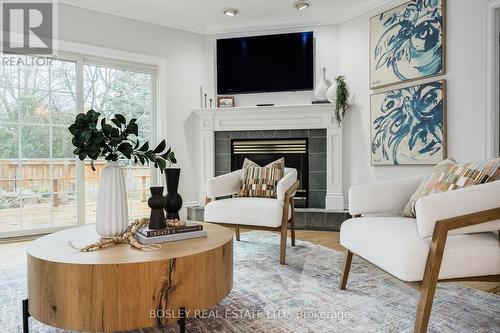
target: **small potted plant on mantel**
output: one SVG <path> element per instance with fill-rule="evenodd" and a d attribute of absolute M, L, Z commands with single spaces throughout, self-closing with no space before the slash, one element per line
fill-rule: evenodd
<path fill-rule="evenodd" d="M 107 122 L 106 118 L 101 118 L 100 113 L 90 109 L 86 114 L 82 113 L 77 115 L 74 123 L 68 128 L 73 136 L 72 143 L 76 147 L 73 152 L 82 161 L 88 156 L 91 160 L 91 167 L 95 172 L 94 161 L 102 156 L 107 162 L 106 167 L 102 170 L 97 197 L 96 216 L 96 230 L 102 237 L 112 237 L 120 235 L 127 229 L 129 223 L 128 216 L 126 188 L 122 168 L 118 165 L 118 160 L 125 159 L 131 160 L 142 165 L 152 163 L 163 172 L 168 166 L 176 163 L 174 152 L 170 148 L 166 149 L 165 139 L 161 141 L 156 148 L 150 149 L 147 141 L 141 145 L 138 138 L 138 125 L 135 117 L 128 122 L 123 115 L 117 114 Z"/>
<path fill-rule="evenodd" d="M 346 81 L 346 77 L 344 75 L 340 75 L 336 77 L 334 83 L 330 87 L 327 92 L 327 98 L 330 103 L 335 104 L 335 114 L 338 125 L 340 125 L 344 118 L 345 113 L 351 105 L 350 100 L 350 93 L 349 88 Z"/>

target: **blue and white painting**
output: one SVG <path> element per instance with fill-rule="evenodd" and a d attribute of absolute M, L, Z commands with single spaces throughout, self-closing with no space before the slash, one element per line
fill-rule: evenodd
<path fill-rule="evenodd" d="M 371 151 L 372 165 L 433 164 L 437 164 L 445 158 L 445 81 L 441 80 L 371 95 Z"/>
<path fill-rule="evenodd" d="M 444 37 L 443 0 L 413 0 L 395 8 L 370 18 L 370 85 L 372 89 L 401 82 L 444 73 L 443 41 Z"/>

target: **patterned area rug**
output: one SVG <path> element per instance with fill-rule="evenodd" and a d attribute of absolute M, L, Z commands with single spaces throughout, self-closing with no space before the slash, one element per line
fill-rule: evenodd
<path fill-rule="evenodd" d="M 192 333 L 209 332 L 264 332 L 268 333 L 311 332 L 412 332 L 419 292 L 414 289 L 358 258 L 354 257 L 347 291 L 341 291 L 337 288 L 339 275 L 343 261 L 343 253 L 299 240 L 295 248 L 287 247 L 287 266 L 279 266 L 279 235 L 263 232 L 242 233 L 242 241 L 234 243 L 234 287 L 229 296 L 216 308 L 203 314 L 204 318 L 188 318 L 187 331 Z M 438 285 L 428 332 L 500 332 L 500 297 L 451 283 Z M 0 267 L 0 332 L 12 333 L 21 332 L 20 300 L 26 296 L 25 266 Z M 65 332 L 42 324 L 30 317 L 31 332 L 48 333 Z M 177 324 L 162 329 L 143 329 L 133 333 L 169 333 L 178 331 Z"/>

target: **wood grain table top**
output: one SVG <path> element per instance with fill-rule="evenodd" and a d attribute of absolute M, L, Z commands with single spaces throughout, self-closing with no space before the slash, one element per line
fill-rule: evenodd
<path fill-rule="evenodd" d="M 95 232 L 95 225 L 89 225 L 68 229 L 44 236 L 32 242 L 27 249 L 28 256 L 49 262 L 83 265 L 102 265 L 140 263 L 154 261 L 160 261 L 189 256 L 212 250 L 222 246 L 232 240 L 233 232 L 225 227 L 203 222 L 195 222 L 202 224 L 204 229 L 207 233 L 207 237 L 165 243 L 161 243 L 161 248 L 157 250 L 140 250 L 132 247 L 127 243 L 114 245 L 92 252 L 81 252 L 71 247 L 68 242 L 70 242 L 76 247 L 80 248 L 99 241 L 101 237 Z"/>

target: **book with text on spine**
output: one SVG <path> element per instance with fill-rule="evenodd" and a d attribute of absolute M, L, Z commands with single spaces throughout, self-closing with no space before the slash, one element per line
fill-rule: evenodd
<path fill-rule="evenodd" d="M 169 227 L 162 229 L 151 229 L 146 225 L 142 227 L 137 232 L 146 237 L 153 237 L 165 235 L 175 234 L 188 232 L 199 231 L 203 231 L 203 226 L 194 222 L 190 221 L 186 221 L 186 225 L 179 227 Z"/>
<path fill-rule="evenodd" d="M 136 238 L 140 243 L 145 245 L 158 243 L 162 243 L 176 241 L 191 239 L 196 238 L 205 237 L 207 236 L 207 232 L 203 230 L 199 231 L 195 231 L 182 233 L 171 234 L 152 237 L 147 237 L 139 233 L 136 234 Z"/>

